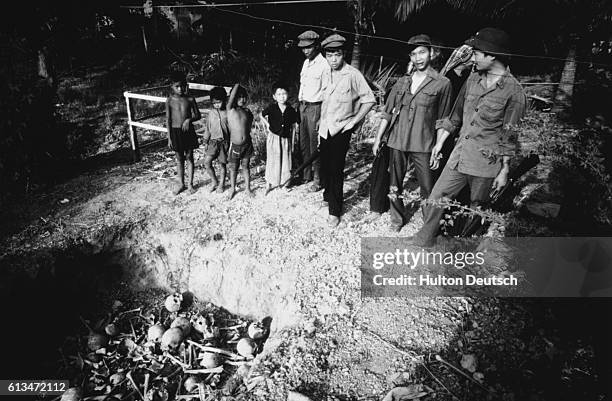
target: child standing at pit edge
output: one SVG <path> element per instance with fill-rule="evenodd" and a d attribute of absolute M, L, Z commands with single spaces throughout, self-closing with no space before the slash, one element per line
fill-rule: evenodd
<path fill-rule="evenodd" d="M 168 135 L 168 147 L 175 152 L 177 163 L 177 167 L 180 183 L 173 192 L 174 196 L 186 190 L 184 174 L 184 169 L 185 159 L 188 163 L 188 171 L 189 177 L 188 188 L 190 193 L 196 192 L 193 186 L 194 170 L 194 165 L 193 150 L 198 147 L 198 140 L 192 122 L 201 118 L 195 99 L 192 97 L 187 96 L 187 84 L 185 74 L 175 70 L 171 75 L 171 95 L 166 102 L 167 131 Z"/>
<path fill-rule="evenodd" d="M 210 97 L 213 108 L 209 111 L 207 121 L 203 129 L 204 133 L 203 141 L 206 145 L 204 162 L 205 168 L 211 180 L 210 193 L 216 189 L 218 193 L 222 193 L 224 189 L 226 174 L 226 165 L 228 160 L 229 132 L 227 120 L 227 114 L 225 102 L 227 98 L 226 90 L 221 87 L 214 87 L 210 92 Z M 216 173 L 211 163 L 216 159 L 220 166 L 220 177 L 217 181 Z"/>
<path fill-rule="evenodd" d="M 267 137 L 266 152 L 266 162 L 265 179 L 267 183 L 266 194 L 273 188 L 279 186 L 291 178 L 291 156 L 293 148 L 293 143 L 292 139 L 297 131 L 297 122 L 298 124 L 297 112 L 291 106 L 287 104 L 287 89 L 282 83 L 276 83 L 273 88 L 274 92 L 273 97 L 276 103 L 269 106 L 261 113 L 261 119 L 268 133 Z"/>
<path fill-rule="evenodd" d="M 236 183 L 238 164 L 240 164 L 243 177 L 245 181 L 245 189 L 248 196 L 252 197 L 253 193 L 250 186 L 250 178 L 249 163 L 254 150 L 250 133 L 253 120 L 253 114 L 245 107 L 247 96 L 246 90 L 237 83 L 236 83 L 231 91 L 227 105 L 227 117 L 231 143 L 230 147 L 228 165 L 230 173 L 230 181 L 231 189 L 228 197 L 231 201 L 236 192 Z"/>

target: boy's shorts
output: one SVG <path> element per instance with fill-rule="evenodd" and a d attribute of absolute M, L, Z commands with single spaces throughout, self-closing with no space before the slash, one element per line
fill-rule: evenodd
<path fill-rule="evenodd" d="M 231 143 L 230 147 L 229 156 L 229 163 L 238 163 L 240 160 L 249 158 L 253 155 L 254 151 L 253 145 L 250 139 L 245 142 L 244 144 L 238 145 Z"/>
<path fill-rule="evenodd" d="M 192 150 L 198 147 L 198 140 L 194 129 L 191 127 L 188 132 L 183 132 L 182 128 L 178 128 L 172 127 L 170 131 L 170 144 L 171 150 L 181 153 Z"/>
<path fill-rule="evenodd" d="M 206 146 L 205 155 L 212 156 L 213 161 L 215 158 L 219 163 L 226 164 L 228 161 L 228 142 L 222 139 L 211 139 Z"/>

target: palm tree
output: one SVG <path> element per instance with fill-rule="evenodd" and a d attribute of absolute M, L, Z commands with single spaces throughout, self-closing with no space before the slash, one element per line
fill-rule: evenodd
<path fill-rule="evenodd" d="M 427 6 L 436 3 L 445 2 L 456 8 L 466 11 L 482 13 L 490 12 L 491 8 L 496 6 L 503 0 L 491 0 L 488 2 L 484 2 L 476 0 L 348 0 L 347 5 L 353 16 L 355 35 L 351 65 L 359 69 L 361 66 L 361 49 L 363 34 L 375 33 L 374 17 L 378 8 L 384 8 L 394 10 L 396 20 L 400 22 L 405 22 L 408 18 Z"/>
<path fill-rule="evenodd" d="M 362 34 L 366 33 L 375 32 L 373 20 L 379 1 L 377 0 L 348 0 L 348 6 L 353 16 L 355 33 L 351 63 L 353 67 L 360 69 L 361 65 L 361 48 Z"/>
<path fill-rule="evenodd" d="M 510 18 L 520 19 L 528 15 L 537 15 L 539 19 L 551 10 L 555 10 L 555 17 L 558 23 L 556 32 L 566 32 L 565 41 L 569 38 L 567 55 L 563 69 L 561 83 L 557 88 L 555 110 L 564 114 L 570 109 L 576 76 L 576 57 L 579 40 L 585 38 L 594 26 L 599 26 L 607 23 L 612 16 L 612 3 L 608 0 L 594 0 L 590 1 L 576 0 L 459 0 L 349 0 L 355 19 L 355 49 L 351 65 L 360 66 L 360 52 L 361 38 L 360 34 L 374 27 L 372 20 L 373 14 L 372 9 L 383 7 L 393 10 L 396 21 L 403 22 L 424 8 L 437 3 L 445 3 L 456 9 L 475 15 L 487 16 L 498 20 Z"/>

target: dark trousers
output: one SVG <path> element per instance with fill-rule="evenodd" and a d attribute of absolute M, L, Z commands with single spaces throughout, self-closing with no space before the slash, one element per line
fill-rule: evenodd
<path fill-rule="evenodd" d="M 471 207 L 474 207 L 488 200 L 490 191 L 494 178 L 484 177 L 479 177 L 461 173 L 446 166 L 431 192 L 429 199 L 434 200 L 445 197 L 453 199 L 457 196 L 466 185 L 469 186 Z M 444 208 L 433 205 L 427 205 L 424 210 L 424 222 L 423 226 L 416 235 L 415 238 L 417 244 L 428 245 L 432 244 L 439 230 L 440 225 L 440 221 L 444 213 Z"/>
<path fill-rule="evenodd" d="M 317 104 L 300 104 L 300 149 L 302 162 L 306 160 L 317 150 L 318 140 L 318 128 L 321 111 L 321 103 Z M 303 173 L 304 180 L 309 181 L 314 179 L 315 183 L 319 183 L 319 171 L 320 167 L 318 159 L 316 160 L 308 167 L 306 167 Z"/>
<path fill-rule="evenodd" d="M 375 158 L 372 165 L 372 169 L 370 177 L 370 211 L 380 213 L 384 213 L 388 211 L 390 207 L 390 202 L 388 197 L 390 184 L 389 167 L 389 155 L 390 151 L 387 145 L 381 147 L 378 154 Z"/>
<path fill-rule="evenodd" d="M 332 137 L 329 133 L 327 139 L 321 138 L 320 149 L 320 173 L 321 183 L 324 189 L 323 196 L 324 200 L 328 202 L 329 214 L 337 217 L 342 216 L 343 198 L 344 171 L 346 155 L 349 147 L 352 130 L 339 133 Z"/>
<path fill-rule="evenodd" d="M 397 195 L 402 195 L 403 191 L 403 182 L 410 163 L 414 164 L 416 177 L 420 187 L 422 200 L 428 198 L 433 186 L 433 178 L 432 171 L 429 166 L 430 153 L 420 152 L 406 152 L 391 148 L 390 151 L 390 187 L 397 191 Z M 402 198 L 397 198 L 391 201 L 390 207 L 391 223 L 398 225 L 403 225 L 407 223 L 412 216 L 404 204 Z"/>

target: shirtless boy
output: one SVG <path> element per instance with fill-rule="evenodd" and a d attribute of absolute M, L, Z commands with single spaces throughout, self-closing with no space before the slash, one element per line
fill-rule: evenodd
<path fill-rule="evenodd" d="M 222 193 L 224 189 L 226 174 L 227 155 L 229 144 L 229 134 L 227 126 L 227 115 L 225 102 L 227 97 L 226 90 L 222 87 L 214 87 L 210 92 L 210 96 L 212 107 L 210 111 L 205 126 L 197 132 L 203 131 L 203 141 L 206 145 L 204 162 L 205 168 L 211 180 L 211 184 L 210 191 L 212 192 L 216 189 L 218 193 Z M 218 181 L 215 170 L 212 164 L 216 159 L 220 168 L 220 177 Z"/>
<path fill-rule="evenodd" d="M 169 148 L 175 152 L 180 183 L 173 192 L 174 196 L 186 190 L 184 174 L 184 168 L 185 160 L 187 160 L 189 177 L 188 188 L 190 193 L 196 192 L 193 186 L 194 170 L 194 163 L 193 150 L 198 147 L 198 140 L 192 122 L 201 119 L 200 113 L 194 98 L 187 95 L 187 84 L 185 75 L 181 72 L 176 71 L 171 74 L 171 95 L 166 102 L 167 131 Z"/>
<path fill-rule="evenodd" d="M 252 197 L 253 193 L 250 186 L 250 178 L 249 165 L 250 159 L 253 154 L 253 147 L 250 132 L 253 119 L 253 114 L 245 107 L 247 96 L 246 90 L 237 83 L 236 83 L 231 90 L 227 104 L 227 118 L 231 141 L 229 155 L 228 166 L 230 174 L 230 184 L 231 188 L 228 198 L 232 199 L 236 192 L 236 183 L 238 164 L 240 164 L 242 176 L 244 177 L 246 190 L 247 194 Z"/>

